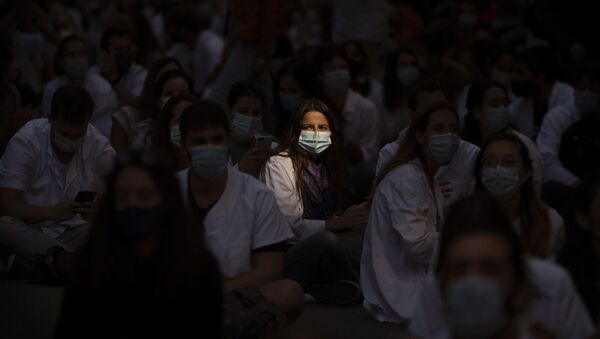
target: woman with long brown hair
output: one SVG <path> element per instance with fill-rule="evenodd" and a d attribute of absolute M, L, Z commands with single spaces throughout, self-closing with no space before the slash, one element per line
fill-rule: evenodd
<path fill-rule="evenodd" d="M 345 237 L 344 242 L 351 248 L 357 247 L 354 252 L 360 252 L 360 245 L 352 247 L 350 243 L 357 238 L 353 229 L 366 222 L 368 211 L 366 205 L 354 205 L 345 210 L 346 178 L 345 164 L 341 155 L 342 144 L 338 127 L 330 109 L 319 99 L 308 99 L 300 104 L 292 116 L 281 145 L 273 156 L 268 159 L 261 172 L 260 179 L 273 191 L 278 204 L 290 224 L 295 235 L 296 245 L 287 252 L 284 276 L 298 281 L 310 293 L 315 284 L 323 284 L 338 280 L 356 280 L 356 275 L 342 246 L 339 237 Z M 348 301 L 360 296 L 356 284 L 348 284 L 345 286 L 352 291 L 351 285 L 355 287 L 356 293 L 349 293 Z M 324 254 L 332 264 L 324 264 L 320 259 Z M 306 257 L 314 256 L 317 264 L 312 264 Z M 360 256 L 356 255 L 356 267 Z"/>
<path fill-rule="evenodd" d="M 361 284 L 363 291 L 365 308 L 379 321 L 405 323 L 409 320 L 416 301 L 416 297 L 425 279 L 426 274 L 429 269 L 438 238 L 438 231 L 443 215 L 443 202 L 442 193 L 434 175 L 440 167 L 450 162 L 459 148 L 458 127 L 458 116 L 455 110 L 444 103 L 432 107 L 412 122 L 405 140 L 397 154 L 384 169 L 381 176 L 377 178 L 373 190 L 370 213 L 364 240 L 361 265 Z"/>
<path fill-rule="evenodd" d="M 533 168 L 528 149 L 518 136 L 511 134 L 502 133 L 489 136 L 482 148 L 474 170 L 478 181 L 478 187 L 490 193 L 498 202 L 500 206 L 523 240 L 525 250 L 527 254 L 536 257 L 545 258 L 554 257 L 562 245 L 564 234 L 564 226 L 562 218 L 555 210 L 546 206 L 535 191 L 533 180 Z"/>

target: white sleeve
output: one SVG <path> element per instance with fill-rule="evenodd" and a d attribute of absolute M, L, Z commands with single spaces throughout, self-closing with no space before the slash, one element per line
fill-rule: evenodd
<path fill-rule="evenodd" d="M 271 191 L 264 188 L 254 197 L 251 198 L 255 200 L 254 219 L 252 237 L 252 250 L 286 241 L 293 238 L 293 234 L 286 219 L 282 214 L 275 200 Z"/>
<path fill-rule="evenodd" d="M 294 234 L 299 239 L 304 239 L 325 229 L 325 220 L 316 220 L 304 219 L 302 215 L 303 213 L 302 203 L 295 186 L 294 170 L 290 168 L 286 168 L 280 162 L 269 159 L 260 175 L 260 179 L 273 193 L 281 211 L 288 220 Z"/>
<path fill-rule="evenodd" d="M 397 141 L 392 142 L 387 144 L 379 151 L 375 175 L 380 176 L 382 171 L 385 167 L 391 160 L 398 151 L 399 147 Z"/>
<path fill-rule="evenodd" d="M 29 184 L 34 169 L 36 157 L 30 141 L 23 138 L 17 134 L 10 140 L 0 161 L 0 187 L 25 191 Z"/>
<path fill-rule="evenodd" d="M 559 154 L 560 144 L 563 132 L 569 127 L 568 117 L 561 117 L 557 116 L 556 111 L 550 111 L 544 118 L 537 139 L 538 146 L 545 165 L 544 172 L 544 182 L 555 181 L 567 186 L 572 186 L 576 184 L 579 179 L 562 165 L 559 158 Z"/>
<path fill-rule="evenodd" d="M 96 156 L 97 166 L 97 175 L 100 183 L 103 181 L 105 176 L 108 175 L 113 168 L 116 155 L 115 151 L 110 144 L 108 140 L 103 137 L 98 143 L 98 152 Z"/>
<path fill-rule="evenodd" d="M 133 86 L 131 89 L 131 93 L 135 96 L 140 96 L 143 90 L 145 82 L 145 80 L 147 76 L 147 70 L 140 68 L 140 71 L 136 73 L 133 82 Z"/>
<path fill-rule="evenodd" d="M 428 204 L 428 187 L 416 187 L 420 181 L 413 178 L 403 178 L 392 184 L 391 190 L 391 195 L 387 198 L 392 226 L 399 236 L 399 240 L 406 252 L 406 255 L 413 261 L 421 262 L 426 264 L 431 262 L 433 253 L 438 239 L 438 233 L 428 219 L 428 211 L 434 203 Z"/>

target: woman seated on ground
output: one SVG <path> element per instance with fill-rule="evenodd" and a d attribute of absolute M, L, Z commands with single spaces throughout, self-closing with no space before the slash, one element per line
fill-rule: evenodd
<path fill-rule="evenodd" d="M 529 153 L 529 157 L 532 162 L 534 188 L 539 195 L 541 191 L 543 168 L 543 161 L 535 143 L 528 137 L 514 129 L 510 124 L 511 114 L 508 108 L 509 102 L 508 92 L 505 86 L 501 83 L 492 79 L 487 79 L 475 83 L 470 87 L 467 98 L 467 107 L 468 113 L 465 118 L 465 125 L 461 135 L 462 139 L 480 147 L 481 147 L 488 137 L 495 133 L 503 132 L 516 135 L 525 145 Z"/>
<path fill-rule="evenodd" d="M 452 209 L 442 230 L 438 257 L 434 275 L 428 279 L 418 299 L 410 327 L 412 332 L 420 338 L 494 338 L 498 339 L 527 338 L 565 338 L 580 339 L 589 337 L 594 330 L 590 317 L 565 270 L 548 261 L 527 258 L 520 238 L 503 211 L 488 195 L 471 197 L 459 203 Z"/>
<path fill-rule="evenodd" d="M 316 99 L 308 99 L 301 104 L 291 118 L 287 133 L 276 153 L 268 159 L 262 170 L 260 178 L 273 192 L 280 208 L 289 221 L 297 241 L 296 245 L 287 252 L 283 276 L 298 281 L 308 293 L 313 295 L 317 300 L 345 303 L 356 300 L 360 294 L 357 285 L 346 282 L 330 285 L 327 289 L 339 292 L 348 290 L 345 297 L 329 299 L 332 295 L 317 286 L 343 280 L 356 281 L 357 275 L 346 252 L 355 260 L 354 265 L 358 264 L 362 235 L 359 225 L 365 225 L 368 214 L 367 205 L 354 205 L 343 211 L 345 194 L 345 163 L 340 159 L 341 146 L 338 128 L 328 107 L 322 102 Z"/>
<path fill-rule="evenodd" d="M 560 215 L 553 209 L 546 206 L 535 191 L 532 175 L 532 162 L 525 144 L 514 134 L 499 133 L 488 137 L 480 152 L 474 169 L 478 184 L 478 188 L 487 191 L 497 202 L 511 223 L 522 239 L 525 251 L 528 255 L 540 258 L 555 258 L 564 241 L 564 223 Z"/>
<path fill-rule="evenodd" d="M 142 150 L 146 145 L 147 139 L 151 132 L 154 126 L 154 122 L 161 108 L 164 104 L 164 98 L 155 92 L 160 89 L 155 88 L 157 84 L 158 79 L 165 73 L 172 70 L 181 70 L 180 63 L 175 59 L 166 57 L 156 61 L 151 67 L 146 78 L 141 95 L 136 99 L 132 105 L 121 106 L 112 116 L 111 144 L 117 152 L 132 150 Z"/>
<path fill-rule="evenodd" d="M 431 264 L 434 251 L 437 245 L 438 232 L 443 215 L 443 196 L 434 174 L 440 167 L 450 162 L 459 148 L 458 126 L 459 122 L 456 111 L 444 103 L 430 108 L 412 122 L 404 142 L 396 155 L 384 169 L 374 186 L 371 202 L 371 208 L 364 241 L 360 273 L 365 307 L 375 319 L 386 322 L 405 323 L 409 320 L 416 303 L 416 298 Z"/>
<path fill-rule="evenodd" d="M 150 153 L 123 153 L 118 157 L 116 168 L 108 178 L 105 193 L 87 242 L 76 265 L 74 273 L 67 285 L 56 331 L 56 338 L 183 338 L 196 337 L 219 338 L 221 333 L 222 293 L 220 274 L 215 260 L 205 249 L 200 228 L 191 227 L 186 217 L 174 172 L 159 162 L 157 155 Z"/>

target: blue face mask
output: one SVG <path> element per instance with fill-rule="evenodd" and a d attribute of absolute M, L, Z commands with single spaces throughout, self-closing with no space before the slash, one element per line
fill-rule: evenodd
<path fill-rule="evenodd" d="M 67 77 L 73 79 L 82 79 L 87 74 L 88 68 L 88 62 L 86 57 L 77 57 L 75 58 L 69 58 L 65 59 L 64 71 Z"/>
<path fill-rule="evenodd" d="M 451 161 L 454 155 L 459 149 L 459 144 L 460 138 L 455 134 L 449 133 L 447 134 L 442 134 L 434 135 L 430 136 L 426 147 L 426 151 L 428 158 L 435 162 L 436 164 L 441 165 L 446 164 Z"/>
<path fill-rule="evenodd" d="M 350 80 L 351 79 L 350 74 L 348 70 L 340 70 L 338 71 L 331 71 L 324 73 L 323 80 L 325 88 L 330 91 L 335 92 L 345 92 L 349 88 Z"/>
<path fill-rule="evenodd" d="M 64 136 L 58 132 L 53 128 L 52 138 L 55 145 L 60 151 L 67 153 L 72 153 L 76 152 L 79 148 L 85 141 L 85 136 L 75 140 L 72 140 Z"/>
<path fill-rule="evenodd" d="M 484 126 L 485 124 L 486 129 L 493 133 L 501 131 L 505 129 L 508 125 L 510 121 L 510 113 L 507 107 L 499 107 L 497 108 L 488 108 L 485 112 L 485 116 L 483 120 Z"/>
<path fill-rule="evenodd" d="M 260 118 L 252 117 L 243 114 L 237 113 L 233 113 L 232 123 L 231 127 L 232 133 L 241 138 L 249 138 L 253 136 L 257 133 L 262 129 L 262 122 Z"/>
<path fill-rule="evenodd" d="M 193 146 L 189 151 L 191 155 L 191 163 L 194 173 L 206 180 L 213 181 L 223 176 L 227 168 L 229 157 L 229 150 L 227 146 L 208 145 L 203 146 Z"/>
<path fill-rule="evenodd" d="M 299 138 L 299 146 L 311 155 L 313 156 L 317 156 L 330 147 L 332 143 L 331 138 L 331 132 L 307 131 L 302 131 Z"/>
<path fill-rule="evenodd" d="M 512 197 L 519 188 L 519 169 L 513 168 L 498 166 L 499 167 L 482 170 L 481 182 L 488 192 L 497 200 L 502 202 L 507 201 Z"/>
<path fill-rule="evenodd" d="M 452 283 L 447 290 L 446 299 L 446 306 L 450 320 L 456 332 L 462 336 L 469 338 L 488 338 L 501 331 L 507 322 L 507 317 L 505 309 L 506 298 L 500 289 L 493 283 L 483 278 L 476 276 L 471 276 Z"/>
<path fill-rule="evenodd" d="M 282 108 L 285 112 L 290 113 L 295 112 L 295 111 L 300 104 L 301 104 L 303 100 L 302 96 L 298 95 L 281 95 L 280 93 L 280 103 Z"/>

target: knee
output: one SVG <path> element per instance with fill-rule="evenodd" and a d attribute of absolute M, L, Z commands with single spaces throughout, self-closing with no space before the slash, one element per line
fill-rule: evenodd
<path fill-rule="evenodd" d="M 291 321 L 295 320 L 302 312 L 304 305 L 304 290 L 298 283 L 293 280 L 286 279 L 284 280 L 279 280 L 263 287 L 261 291 L 265 297 L 275 304 L 287 317 Z"/>

